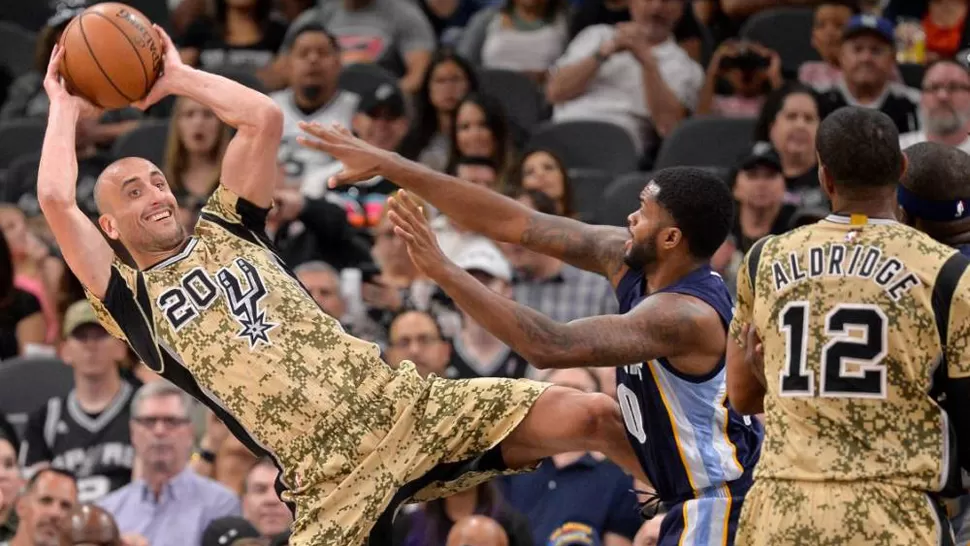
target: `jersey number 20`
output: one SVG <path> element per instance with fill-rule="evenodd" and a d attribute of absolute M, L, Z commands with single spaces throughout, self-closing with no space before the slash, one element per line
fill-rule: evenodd
<path fill-rule="evenodd" d="M 824 318 L 824 333 L 826 340 L 820 354 L 820 383 L 818 394 L 823 397 L 866 398 L 884 398 L 886 394 L 886 369 L 882 361 L 887 354 L 887 318 L 879 306 L 864 304 L 841 304 L 835 306 Z M 786 336 L 786 364 L 780 375 L 780 396 L 815 396 L 815 379 L 807 364 L 808 336 L 816 326 L 809 324 L 809 302 L 797 301 L 786 305 L 779 314 L 780 329 Z"/>

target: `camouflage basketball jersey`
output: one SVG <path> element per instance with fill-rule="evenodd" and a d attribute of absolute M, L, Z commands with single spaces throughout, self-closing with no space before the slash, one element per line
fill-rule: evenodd
<path fill-rule="evenodd" d="M 953 437 L 945 413 L 935 399 L 942 378 L 970 376 L 970 276 L 964 274 L 957 252 L 916 230 L 892 221 L 832 215 L 819 223 L 758 242 L 747 255 L 739 273 L 737 306 L 730 334 L 743 345 L 741 330 L 746 323 L 754 324 L 763 342 L 767 394 L 765 398 L 766 429 L 761 458 L 754 477 L 812 481 L 873 480 L 925 491 L 940 491 L 960 481 Z M 945 352 L 940 339 L 949 339 Z"/>

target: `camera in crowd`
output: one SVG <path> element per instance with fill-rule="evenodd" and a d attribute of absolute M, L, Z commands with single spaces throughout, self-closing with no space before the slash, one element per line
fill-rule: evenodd
<path fill-rule="evenodd" d="M 753 72 L 767 69 L 770 65 L 771 59 L 756 52 L 747 43 L 741 43 L 735 53 L 723 57 L 719 64 L 719 70 L 723 72 L 735 69 L 741 70 L 743 72 Z"/>

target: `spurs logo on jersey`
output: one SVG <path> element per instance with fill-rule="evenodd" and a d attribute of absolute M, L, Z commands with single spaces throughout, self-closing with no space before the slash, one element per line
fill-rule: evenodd
<path fill-rule="evenodd" d="M 941 313 L 937 288 L 948 273 L 955 251 L 904 225 L 883 219 L 852 224 L 848 218 L 832 215 L 822 222 L 759 242 L 752 248 L 739 271 L 737 305 L 730 333 L 740 344 L 743 324 L 752 323 L 763 340 L 766 386 L 765 410 L 769 416 L 757 477 L 812 481 L 877 480 L 919 490 L 939 491 L 952 481 L 956 462 L 951 458 L 947 416 L 936 401 L 939 368 L 945 350 L 945 370 L 951 378 L 970 374 L 970 353 L 966 351 L 970 314 L 970 282 L 965 274 L 958 284 L 944 328 L 948 329 L 947 347 L 942 347 L 937 314 Z"/>
<path fill-rule="evenodd" d="M 181 280 L 178 286 L 162 293 L 156 303 L 176 332 L 197 317 L 220 299 L 219 287 L 229 310 L 241 327 L 236 336 L 249 342 L 250 349 L 255 348 L 258 343 L 271 344 L 268 332 L 278 325 L 267 320 L 265 310 L 261 309 L 260 302 L 267 296 L 267 290 L 255 266 L 244 258 L 236 258 L 233 263 L 241 273 L 241 278 L 228 267 L 220 268 L 212 279 L 203 268 L 196 268 L 188 272 Z"/>

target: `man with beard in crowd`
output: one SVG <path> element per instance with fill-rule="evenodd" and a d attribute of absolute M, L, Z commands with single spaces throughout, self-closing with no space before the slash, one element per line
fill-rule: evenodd
<path fill-rule="evenodd" d="M 915 144 L 925 142 L 935 142 L 955 147 L 966 153 L 970 153 L 970 79 L 970 72 L 962 65 L 953 59 L 943 59 L 930 65 L 923 78 L 920 111 L 921 130 L 907 133 L 900 136 L 900 146 L 903 150 Z"/>

